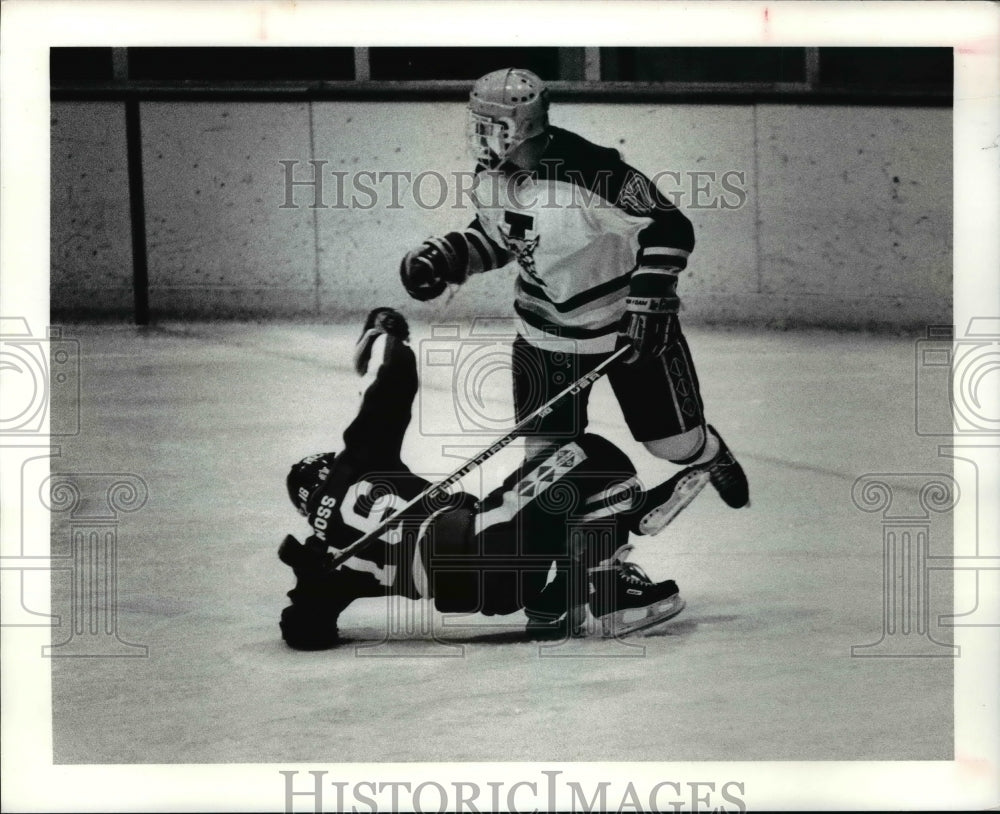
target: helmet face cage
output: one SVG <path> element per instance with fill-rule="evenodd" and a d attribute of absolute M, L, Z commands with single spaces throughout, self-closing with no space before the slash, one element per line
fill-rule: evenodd
<path fill-rule="evenodd" d="M 495 120 L 489 117 L 478 115 L 470 109 L 468 124 L 468 138 L 472 157 L 478 162 L 491 166 L 503 159 L 511 148 L 512 139 L 509 119 Z"/>
<path fill-rule="evenodd" d="M 315 454 L 307 457 L 292 466 L 286 479 L 286 484 L 290 500 L 301 515 L 308 516 L 309 502 L 318 489 L 326 482 L 331 471 L 336 454 L 332 452 Z"/>
<path fill-rule="evenodd" d="M 545 132 L 548 126 L 548 92 L 541 79 L 531 72 L 523 69 L 509 68 L 488 74 L 477 81 L 472 90 L 469 103 L 468 138 L 472 153 L 476 160 L 491 166 L 504 159 L 526 140 Z"/>

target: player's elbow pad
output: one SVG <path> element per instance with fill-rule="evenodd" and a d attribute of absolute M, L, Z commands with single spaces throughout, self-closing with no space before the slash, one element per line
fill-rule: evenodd
<path fill-rule="evenodd" d="M 695 248 L 695 237 L 693 225 L 689 218 L 677 208 L 666 205 L 652 213 L 653 222 L 639 233 L 639 241 L 642 251 L 650 254 L 651 262 L 655 262 L 654 256 L 669 253 L 681 254 L 685 260 Z"/>

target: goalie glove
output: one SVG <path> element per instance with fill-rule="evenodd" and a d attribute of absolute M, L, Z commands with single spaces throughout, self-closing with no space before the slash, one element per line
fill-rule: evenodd
<path fill-rule="evenodd" d="M 464 282 L 468 274 L 467 261 L 463 262 L 455 248 L 446 239 L 430 238 L 403 258 L 400 269 L 401 281 L 406 291 L 412 298 L 422 301 L 433 299 L 443 293 L 449 283 L 458 284 Z"/>
<path fill-rule="evenodd" d="M 626 300 L 626 308 L 619 331 L 618 346 L 629 345 L 633 351 L 624 358 L 625 364 L 639 364 L 658 357 L 666 347 L 679 307 L 679 299 L 676 294 L 678 268 L 648 268 L 640 266 L 634 273 L 630 283 L 630 290 Z"/>

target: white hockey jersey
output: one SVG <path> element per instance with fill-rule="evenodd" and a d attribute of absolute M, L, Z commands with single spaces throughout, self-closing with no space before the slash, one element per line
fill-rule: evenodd
<path fill-rule="evenodd" d="M 479 168 L 473 194 L 478 217 L 463 234 L 471 260 L 468 267 L 473 274 L 515 262 L 518 268 L 514 309 L 521 319 L 524 338 L 538 345 L 555 335 L 574 339 L 578 353 L 601 353 L 613 350 L 633 271 L 642 264 L 683 270 L 695 242 L 689 220 L 661 194 L 647 177 L 625 163 L 616 149 L 599 147 L 568 131 L 552 127 L 552 139 L 538 170 L 508 175 Z"/>

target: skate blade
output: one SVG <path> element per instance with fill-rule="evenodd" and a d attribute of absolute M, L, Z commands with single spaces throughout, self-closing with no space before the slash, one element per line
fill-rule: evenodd
<path fill-rule="evenodd" d="M 655 535 L 661 531 L 703 490 L 710 480 L 710 474 L 705 470 L 697 470 L 678 481 L 670 497 L 665 503 L 649 512 L 639 521 L 638 528 L 643 535 Z"/>
<path fill-rule="evenodd" d="M 601 618 L 603 636 L 607 638 L 624 636 L 639 631 L 647 629 L 673 618 L 682 612 L 686 604 L 679 594 L 675 595 L 645 608 L 638 608 L 614 612 Z"/>

